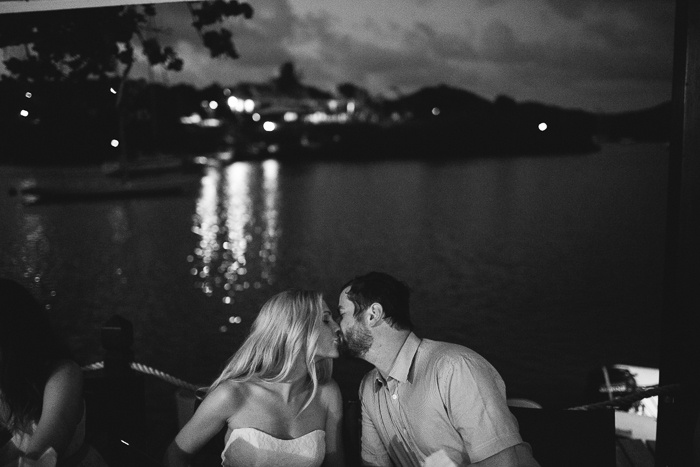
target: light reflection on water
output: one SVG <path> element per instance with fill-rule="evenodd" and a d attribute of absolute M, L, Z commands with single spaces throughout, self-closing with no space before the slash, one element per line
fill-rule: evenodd
<path fill-rule="evenodd" d="M 36 214 L 29 214 L 23 217 L 22 230 L 22 236 L 25 240 L 19 247 L 19 255 L 17 255 L 21 263 L 20 267 L 23 271 L 24 278 L 31 282 L 36 287 L 42 287 L 46 285 L 42 283 L 50 267 L 49 255 L 50 251 L 50 243 L 47 234 L 43 216 Z M 48 295 L 53 298 L 56 293 L 54 289 L 49 285 Z M 51 304 L 49 300 L 44 305 L 47 310 L 51 310 Z"/>
<path fill-rule="evenodd" d="M 114 243 L 123 244 L 133 235 L 130 228 L 128 216 L 124 206 L 120 205 L 114 205 L 109 211 L 107 215 L 108 217 L 108 221 L 112 229 L 112 234 L 111 239 Z"/>
<path fill-rule="evenodd" d="M 192 263 L 190 272 L 195 279 L 193 285 L 207 296 L 219 298 L 226 306 L 235 303 L 235 295 L 251 288 L 260 289 L 264 283 L 271 285 L 274 281 L 274 266 L 276 261 L 278 240 L 281 234 L 278 223 L 278 206 L 279 200 L 278 185 L 279 163 L 269 160 L 259 164 L 236 162 L 223 169 L 210 167 L 202 179 L 202 187 L 193 218 L 192 231 L 200 238 L 188 260 Z M 227 322 L 234 324 L 241 323 L 241 317 L 232 315 Z M 219 331 L 226 332 L 228 326 L 222 325 Z"/>

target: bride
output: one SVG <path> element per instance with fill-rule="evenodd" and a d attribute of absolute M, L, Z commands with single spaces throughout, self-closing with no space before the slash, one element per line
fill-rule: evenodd
<path fill-rule="evenodd" d="M 208 390 L 205 398 L 188 423 L 182 428 L 166 452 L 165 463 L 170 467 L 187 466 L 194 455 L 225 426 L 225 446 L 221 455 L 223 467 L 279 466 L 294 467 L 344 466 L 341 438 L 342 414 L 342 401 L 338 384 L 331 379 L 332 359 L 338 357 L 339 329 L 320 293 L 300 290 L 288 290 L 274 296 L 264 304 L 246 339 Z"/>

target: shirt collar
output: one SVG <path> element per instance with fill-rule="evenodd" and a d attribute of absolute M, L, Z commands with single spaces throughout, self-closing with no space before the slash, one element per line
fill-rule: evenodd
<path fill-rule="evenodd" d="M 389 373 L 389 378 L 396 380 L 400 383 L 406 383 L 409 379 L 409 375 L 416 353 L 422 340 L 411 331 L 397 355 L 393 365 Z M 379 372 L 377 370 L 377 378 L 375 382 L 375 389 L 377 389 L 386 383 Z"/>

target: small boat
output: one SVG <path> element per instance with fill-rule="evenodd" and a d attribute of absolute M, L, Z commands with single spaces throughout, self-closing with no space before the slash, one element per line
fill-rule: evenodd
<path fill-rule="evenodd" d="M 39 185 L 34 181 L 21 183 L 18 187 L 14 187 L 9 190 L 10 196 L 18 196 L 24 205 L 54 204 L 78 202 L 96 202 L 126 199 L 186 195 L 199 187 L 200 179 L 190 176 L 172 176 L 166 177 L 120 181 L 115 179 L 87 180 L 70 184 L 51 184 Z"/>
<path fill-rule="evenodd" d="M 601 367 L 601 374 L 596 389 L 601 399 L 614 400 L 621 397 L 630 396 L 655 388 L 659 385 L 659 369 L 654 368 L 622 364 Z M 616 435 L 646 441 L 655 441 L 658 411 L 658 396 L 650 396 L 615 408 L 615 421 Z"/>
<path fill-rule="evenodd" d="M 631 365 L 617 364 L 604 367 L 591 371 L 586 389 L 588 404 L 563 410 L 543 408 L 537 403 L 528 399 L 507 399 L 510 410 L 517 418 L 523 440 L 530 444 L 540 465 L 594 465 L 607 466 L 654 465 L 656 449 L 656 422 L 658 402 L 658 394 L 667 393 L 673 387 L 659 388 L 659 369 Z"/>
<path fill-rule="evenodd" d="M 147 158 L 131 161 L 117 161 L 104 163 L 102 166 L 102 172 L 109 177 L 124 177 L 131 178 L 148 177 L 156 175 L 184 173 L 202 173 L 207 164 L 208 159 L 203 156 L 190 158 L 182 157 L 155 157 Z"/>

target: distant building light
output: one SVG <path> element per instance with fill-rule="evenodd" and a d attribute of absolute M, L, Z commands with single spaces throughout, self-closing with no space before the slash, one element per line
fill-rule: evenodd
<path fill-rule="evenodd" d="M 231 90 L 229 88 L 225 88 L 223 91 L 223 94 L 226 96 L 230 96 L 231 94 Z"/>
<path fill-rule="evenodd" d="M 263 127 L 264 130 L 269 132 L 274 131 L 277 127 L 277 125 L 273 122 L 269 121 L 265 121 L 267 122 L 264 122 Z"/>
<path fill-rule="evenodd" d="M 117 91 L 112 87 L 110 87 L 110 91 L 111 93 L 116 95 L 117 93 Z"/>
<path fill-rule="evenodd" d="M 239 112 L 243 112 L 246 108 L 246 101 L 238 98 L 234 96 L 230 96 L 227 100 L 227 104 L 232 111 Z M 252 111 L 252 107 L 251 109 L 250 111 Z"/>
<path fill-rule="evenodd" d="M 211 110 L 216 110 L 218 107 L 218 102 L 216 101 L 210 101 L 208 105 Z"/>
<path fill-rule="evenodd" d="M 308 122 L 314 124 L 318 124 L 323 122 L 327 122 L 329 120 L 329 116 L 325 112 L 317 111 L 313 113 L 306 116 L 305 119 Z"/>
<path fill-rule="evenodd" d="M 202 120 L 200 124 L 200 126 L 205 127 L 215 128 L 216 127 L 220 127 L 222 123 L 220 119 L 214 118 L 207 118 L 203 120 Z"/>
<path fill-rule="evenodd" d="M 260 114 L 258 113 L 254 113 L 252 116 L 252 120 L 256 122 L 258 122 L 261 118 Z"/>
<path fill-rule="evenodd" d="M 542 132 L 544 132 L 546 129 L 547 131 L 548 125 L 545 123 L 543 122 L 538 125 L 538 129 Z"/>
<path fill-rule="evenodd" d="M 436 116 L 440 114 L 440 109 L 438 107 L 434 107 L 431 112 L 432 112 L 433 115 Z"/>
<path fill-rule="evenodd" d="M 330 100 L 328 103 L 328 105 L 329 109 L 333 112 L 335 112 L 338 106 L 338 102 L 335 100 Z"/>
<path fill-rule="evenodd" d="M 188 116 L 184 116 L 180 118 L 180 122 L 184 124 L 199 124 L 202 120 L 200 115 L 196 113 L 194 113 Z"/>
<path fill-rule="evenodd" d="M 245 112 L 250 113 L 254 111 L 255 105 L 254 101 L 251 99 L 247 99 L 244 101 L 244 105 L 243 105 Z"/>
<path fill-rule="evenodd" d="M 23 109 L 23 110 L 20 111 L 20 115 L 23 117 L 27 117 L 29 114 L 29 112 L 28 111 Z"/>
<path fill-rule="evenodd" d="M 26 92 L 25 95 L 25 97 L 29 99 L 32 98 L 32 93 L 30 92 Z"/>
<path fill-rule="evenodd" d="M 119 141 L 115 139 L 112 139 L 110 145 L 111 143 L 111 146 L 115 148 L 119 146 Z"/>
<path fill-rule="evenodd" d="M 243 112 L 246 108 L 246 101 L 238 98 L 234 96 L 230 96 L 227 100 L 227 104 L 232 111 L 239 112 Z"/>
<path fill-rule="evenodd" d="M 206 100 L 201 101 L 201 104 L 200 104 L 202 108 L 207 108 L 209 104 L 210 103 Z"/>
<path fill-rule="evenodd" d="M 283 118 L 285 122 L 293 122 L 297 120 L 298 118 L 298 114 L 295 112 L 289 111 L 284 114 Z"/>
<path fill-rule="evenodd" d="M 350 101 L 347 105 L 347 112 L 352 113 L 355 111 L 355 103 L 352 101 Z"/>

